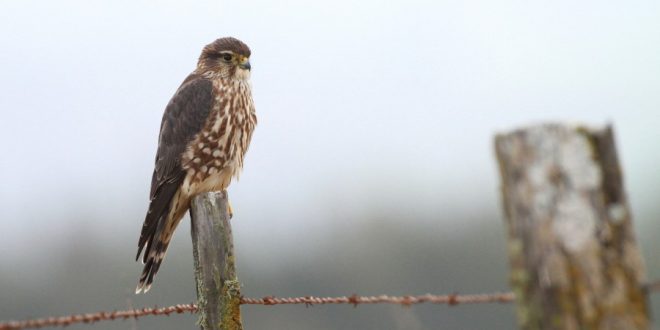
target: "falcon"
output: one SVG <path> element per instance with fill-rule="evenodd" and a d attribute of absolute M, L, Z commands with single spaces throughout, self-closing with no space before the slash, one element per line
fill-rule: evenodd
<path fill-rule="evenodd" d="M 142 256 L 144 267 L 135 293 L 145 292 L 149 290 L 165 256 L 169 243 L 178 224 L 190 206 L 191 198 L 201 193 L 226 190 L 233 177 L 238 176 L 257 121 L 249 80 L 251 67 L 249 60 L 251 52 L 248 46 L 238 39 L 229 37 L 218 39 L 204 47 L 198 61 L 196 69 L 185 79 L 167 105 L 162 119 L 150 194 L 150 204 L 141 230 L 136 261 Z"/>

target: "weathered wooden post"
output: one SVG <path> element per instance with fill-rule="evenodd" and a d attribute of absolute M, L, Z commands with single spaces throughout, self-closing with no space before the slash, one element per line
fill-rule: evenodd
<path fill-rule="evenodd" d="M 227 196 L 226 192 L 213 192 L 199 195 L 192 200 L 191 211 L 191 227 L 193 246 L 195 274 L 198 302 L 199 324 L 203 330 L 229 330 L 242 329 L 240 310 L 240 284 L 236 275 L 233 242 L 229 218 Z"/>
<path fill-rule="evenodd" d="M 511 280 L 517 303 L 517 318 L 522 329 L 650 329 L 646 292 L 642 287 L 646 279 L 643 261 L 633 233 L 630 209 L 623 188 L 623 182 L 611 127 L 603 129 L 590 129 L 578 126 L 550 124 L 527 128 L 496 136 L 495 147 L 501 173 L 503 202 L 508 228 L 508 250 L 511 266 Z"/>

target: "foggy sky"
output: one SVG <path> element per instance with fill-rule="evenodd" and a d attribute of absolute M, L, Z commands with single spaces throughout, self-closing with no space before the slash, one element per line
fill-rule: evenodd
<path fill-rule="evenodd" d="M 117 241 L 130 242 L 125 251 L 128 263 L 145 213 L 161 115 L 167 102 L 186 75 L 193 70 L 202 46 L 221 36 L 235 36 L 251 46 L 253 93 L 259 120 L 240 181 L 233 183 L 229 191 L 236 215 L 235 228 L 245 243 L 273 239 L 282 247 L 294 248 L 293 241 L 312 243 L 331 239 L 332 228 L 348 229 L 371 210 L 402 216 L 407 226 L 441 226 L 445 232 L 466 231 L 499 218 L 498 181 L 491 140 L 495 133 L 541 121 L 566 121 L 600 125 L 613 123 L 638 228 L 651 225 L 650 208 L 658 202 L 660 178 L 658 148 L 660 135 L 660 3 L 653 1 L 616 2 L 612 1 L 550 2 L 498 1 L 345 1 L 315 2 L 301 1 L 176 2 L 172 1 L 0 1 L 0 151 L 0 190 L 2 247 L 0 261 L 29 265 L 58 261 L 57 252 L 35 253 L 38 247 L 71 245 L 79 231 L 110 247 Z M 481 210 L 492 212 L 493 218 L 484 219 Z"/>

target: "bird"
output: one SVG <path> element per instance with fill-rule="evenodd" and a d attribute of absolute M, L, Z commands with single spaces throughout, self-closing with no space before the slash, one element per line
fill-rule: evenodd
<path fill-rule="evenodd" d="M 250 143 L 257 121 L 250 80 L 251 68 L 250 60 L 251 50 L 244 42 L 232 37 L 225 37 L 216 40 L 204 47 L 193 72 L 186 77 L 167 105 L 162 118 L 151 184 L 149 207 L 140 233 L 136 262 L 142 257 L 143 268 L 135 293 L 148 292 L 165 256 L 170 241 L 177 226 L 190 207 L 191 199 L 198 194 L 214 191 L 226 191 L 233 178 L 238 176 L 243 167 L 244 157 Z"/>

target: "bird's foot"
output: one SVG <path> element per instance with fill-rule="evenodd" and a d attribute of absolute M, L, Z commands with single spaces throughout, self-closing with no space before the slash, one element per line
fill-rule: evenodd
<path fill-rule="evenodd" d="M 232 219 L 233 217 L 233 209 L 229 200 L 228 194 L 227 190 L 223 190 L 224 193 L 227 199 L 227 207 L 229 219 Z"/>

